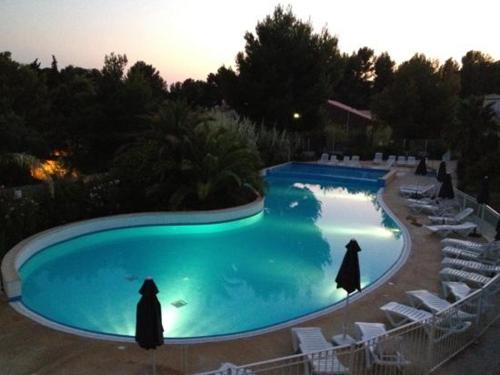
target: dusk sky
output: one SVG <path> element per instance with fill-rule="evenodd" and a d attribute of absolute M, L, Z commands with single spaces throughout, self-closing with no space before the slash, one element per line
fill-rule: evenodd
<path fill-rule="evenodd" d="M 234 67 L 235 55 L 244 48 L 244 32 L 254 30 L 256 23 L 272 12 L 277 2 L 266 0 L 241 1 L 237 0 L 143 0 L 0 0 L 0 51 L 11 51 L 15 61 L 30 62 L 39 57 L 43 65 L 50 64 L 52 53 L 58 59 L 60 67 L 70 64 L 91 68 L 102 68 L 105 53 L 126 53 L 130 65 L 139 59 L 155 66 L 169 83 L 188 78 L 205 79 L 208 73 L 214 72 L 223 64 Z M 496 0 L 478 0 L 471 2 L 440 0 L 422 0 L 418 2 L 383 0 L 376 1 L 362 0 L 339 1 L 331 0 L 292 0 L 281 4 L 292 5 L 294 13 L 301 19 L 310 19 L 317 31 L 326 25 L 331 34 L 338 36 L 340 50 L 349 53 L 363 46 L 373 48 L 377 54 L 386 50 L 398 63 L 408 59 L 417 51 L 442 61 L 451 56 L 458 61 L 470 49 L 480 50 L 500 60 L 500 47 L 498 21 L 500 2 Z"/>

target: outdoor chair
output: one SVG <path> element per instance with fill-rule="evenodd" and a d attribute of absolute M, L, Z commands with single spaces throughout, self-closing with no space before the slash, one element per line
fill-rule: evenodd
<path fill-rule="evenodd" d="M 221 364 L 221 366 L 212 374 L 219 375 L 251 375 L 255 373 L 249 369 L 239 369 L 238 366 L 232 363 L 228 362 L 225 362 Z"/>
<path fill-rule="evenodd" d="M 319 158 L 318 163 L 328 163 L 329 159 L 329 154 L 327 153 L 322 153 L 320 159 Z"/>
<path fill-rule="evenodd" d="M 488 283 L 492 278 L 477 273 L 454 269 L 447 267 L 440 270 L 440 277 L 442 281 L 459 281 L 467 283 L 468 285 L 472 285 L 477 287 L 481 287 Z"/>
<path fill-rule="evenodd" d="M 338 164 L 339 161 L 336 154 L 332 154 L 329 159 L 328 164 L 332 164 L 334 165 Z"/>
<path fill-rule="evenodd" d="M 437 315 L 433 322 L 434 315 L 430 312 L 395 302 L 389 302 L 380 308 L 385 314 L 390 323 L 394 326 L 397 327 L 410 322 L 421 322 L 426 333 L 433 341 L 438 342 L 451 335 L 463 332 L 470 328 L 471 323 L 467 321 L 463 321 L 449 316 L 439 317 Z M 432 330 L 432 323 L 434 323 L 435 330 Z M 434 332 L 434 336 L 430 335 Z"/>
<path fill-rule="evenodd" d="M 307 356 L 309 365 L 313 373 L 318 374 L 345 374 L 349 373 L 349 368 L 345 367 L 339 360 L 335 353 L 333 345 L 326 340 L 323 335 L 320 328 L 314 327 L 298 327 L 291 329 L 293 347 L 295 352 L 299 351 Z"/>
<path fill-rule="evenodd" d="M 429 220 L 434 224 L 457 224 L 462 222 L 475 211 L 473 209 L 469 207 L 464 209 L 452 217 L 442 216 L 429 216 Z"/>
<path fill-rule="evenodd" d="M 344 156 L 342 161 L 338 164 L 345 166 L 348 166 L 351 162 L 351 157 L 349 156 Z"/>
<path fill-rule="evenodd" d="M 450 246 L 458 249 L 462 249 L 471 251 L 482 252 L 487 250 L 490 251 L 496 251 L 494 250 L 500 251 L 500 241 L 494 241 L 487 243 L 481 243 L 465 240 L 449 238 L 441 240 L 442 247 Z"/>
<path fill-rule="evenodd" d="M 429 197 L 433 196 L 436 190 L 436 184 L 428 184 L 426 185 L 404 185 L 399 188 L 400 195 L 404 197 L 410 198 L 419 197 Z"/>
<path fill-rule="evenodd" d="M 354 327 L 360 339 L 365 342 L 366 356 L 366 364 L 369 369 L 374 365 L 389 366 L 395 366 L 399 368 L 409 365 L 410 363 L 401 352 L 401 345 L 402 337 L 396 336 L 391 337 L 387 335 L 387 331 L 385 325 L 381 323 L 354 322 Z"/>
<path fill-rule="evenodd" d="M 351 158 L 351 160 L 350 165 L 355 167 L 359 167 L 360 165 L 360 159 L 359 155 L 353 155 Z"/>
<path fill-rule="evenodd" d="M 375 153 L 373 161 L 374 164 L 382 164 L 383 162 L 383 153 L 379 152 Z"/>
<path fill-rule="evenodd" d="M 474 291 L 473 289 L 463 282 L 451 281 L 442 281 L 443 294 L 445 298 L 453 297 L 454 302 L 465 298 Z"/>
<path fill-rule="evenodd" d="M 450 207 L 440 205 L 432 204 L 424 204 L 410 203 L 407 205 L 411 213 L 416 214 L 424 214 L 429 215 L 427 214 L 436 215 L 444 215 L 449 213 L 452 212 L 452 208 Z"/>
<path fill-rule="evenodd" d="M 457 234 L 463 236 L 467 236 L 473 232 L 477 229 L 477 224 L 470 222 L 464 222 L 466 223 L 454 224 L 432 225 L 426 225 L 425 227 L 433 233 L 437 234 L 443 237 L 446 237 L 451 234 Z"/>
<path fill-rule="evenodd" d="M 452 304 L 446 300 L 432 293 L 427 290 L 415 290 L 411 291 L 406 292 L 411 305 L 416 308 L 423 308 L 433 313 L 438 313 L 442 311 L 450 309 Z M 476 315 L 454 308 L 452 313 L 456 314 L 458 319 L 471 321 L 476 318 Z"/>
<path fill-rule="evenodd" d="M 500 258 L 499 257 L 500 249 L 494 247 L 486 248 L 483 250 L 468 250 L 454 247 L 450 246 L 445 246 L 447 247 L 442 248 L 442 254 L 447 257 L 453 258 L 457 258 L 474 261 L 486 264 L 495 265 L 497 264 Z"/>
<path fill-rule="evenodd" d="M 394 155 L 389 155 L 389 156 L 386 162 L 386 167 L 389 168 L 395 165 L 396 161 L 396 156 Z"/>
<path fill-rule="evenodd" d="M 498 273 L 500 273 L 500 266 L 488 264 L 483 263 L 471 260 L 466 260 L 462 259 L 445 257 L 440 264 L 444 267 L 448 267 L 484 274 L 489 276 L 493 276 Z"/>
<path fill-rule="evenodd" d="M 413 156 L 408 156 L 408 158 L 406 164 L 409 167 L 413 167 L 417 165 L 417 162 L 415 157 Z"/>
<path fill-rule="evenodd" d="M 405 166 L 407 165 L 407 161 L 406 156 L 398 156 L 396 160 L 396 164 L 399 166 Z"/>

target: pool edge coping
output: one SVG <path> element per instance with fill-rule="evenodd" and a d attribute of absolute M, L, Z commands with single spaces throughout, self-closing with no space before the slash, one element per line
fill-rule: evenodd
<path fill-rule="evenodd" d="M 280 330 L 324 316 L 342 308 L 344 305 L 342 300 L 331 306 L 291 320 L 254 330 L 231 334 L 178 339 L 166 337 L 165 343 L 174 345 L 185 344 L 196 344 L 218 342 L 242 339 L 256 336 Z M 62 332 L 87 338 L 105 341 L 135 343 L 135 337 L 100 333 L 71 327 L 46 318 L 31 310 L 20 301 L 21 293 L 9 298 L 9 303 L 15 311 L 42 325 Z M 387 282 L 393 275 L 397 273 L 406 262 L 410 254 L 412 245 L 410 235 L 408 230 L 387 205 L 383 199 L 384 186 L 377 190 L 376 198 L 381 207 L 400 228 L 403 236 L 403 248 L 397 261 L 378 279 L 361 292 L 357 292 L 350 295 L 350 303 L 354 302 L 377 289 Z M 44 231 L 36 234 L 22 241 L 9 251 L 4 258 L 2 264 L 2 279 L 4 274 L 4 262 L 11 251 L 19 247 L 18 252 L 32 240 L 39 236 L 45 235 L 57 230 L 87 222 L 103 222 L 111 216 L 76 222 Z M 208 214 L 223 211 L 233 211 L 251 206 L 260 204 L 261 209 L 253 214 L 263 211 L 264 205 L 264 198 L 260 197 L 255 201 L 245 205 L 221 210 L 180 212 L 183 216 L 203 213 Z M 170 212 L 116 215 L 110 217 L 123 217 L 174 214 Z M 12 259 L 9 265 L 14 268 L 20 292 L 21 284 L 16 265 L 16 259 Z M 263 173 L 270 169 L 291 163 L 287 162 L 279 165 L 264 169 Z M 26 259 L 37 252 L 32 252 Z M 6 285 L 4 280 L 4 287 L 7 293 Z M 43 250 L 46 246 L 44 246 L 37 251 Z"/>

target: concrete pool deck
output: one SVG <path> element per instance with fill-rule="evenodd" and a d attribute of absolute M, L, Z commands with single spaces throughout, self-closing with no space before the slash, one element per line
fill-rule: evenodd
<path fill-rule="evenodd" d="M 150 354 L 132 344 L 93 340 L 64 333 L 47 328 L 17 313 L 8 304 L 3 295 L 0 302 L 0 374 L 145 374 L 149 368 Z M 383 197 L 386 204 L 408 229 L 412 239 L 412 250 L 406 264 L 382 286 L 350 305 L 350 321 L 388 322 L 378 307 L 392 300 L 406 302 L 404 291 L 414 289 L 427 289 L 437 293 L 440 287 L 438 275 L 441 259 L 439 238 L 432 235 L 424 228 L 410 225 L 407 219 L 408 212 L 397 192 L 400 184 L 415 182 L 415 176 L 410 172 L 404 175 L 400 172 L 393 183 L 385 189 Z M 289 327 L 281 330 L 249 338 L 214 343 L 186 345 L 164 345 L 157 350 L 158 374 L 175 374 L 185 372 L 207 371 L 218 368 L 223 361 L 243 364 L 293 354 Z M 445 374 L 476 373 L 479 368 L 483 374 L 493 373 L 500 364 L 498 340 L 498 323 L 480 340 L 480 345 L 469 348 L 437 373 Z M 321 327 L 326 338 L 342 331 L 342 311 L 340 310 L 300 325 Z M 424 218 L 420 216 L 419 221 L 424 222 Z"/>

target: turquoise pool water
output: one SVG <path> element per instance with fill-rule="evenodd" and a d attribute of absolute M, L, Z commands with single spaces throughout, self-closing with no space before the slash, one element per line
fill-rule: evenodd
<path fill-rule="evenodd" d="M 145 277 L 152 276 L 158 285 L 166 337 L 188 338 L 232 334 L 259 329 L 294 319 L 332 306 L 345 298 L 345 291 L 335 289 L 334 280 L 345 251 L 345 243 L 355 237 L 363 250 L 360 254 L 362 281 L 364 287 L 380 278 L 400 257 L 403 246 L 403 236 L 395 222 L 381 209 L 376 200 L 376 193 L 380 185 L 378 179 L 384 172 L 349 181 L 344 178 L 325 178 L 329 171 L 339 173 L 339 169 L 330 167 L 318 177 L 314 177 L 315 168 L 293 165 L 271 171 L 267 177 L 268 186 L 264 212 L 248 218 L 226 223 L 195 225 L 147 226 L 97 232 L 51 246 L 33 256 L 19 269 L 23 285 L 22 303 L 31 310 L 49 319 L 75 328 L 113 335 L 134 335 L 136 304 L 139 298 L 138 291 Z M 351 171 L 353 178 L 360 176 Z"/>

